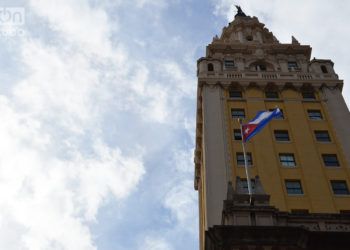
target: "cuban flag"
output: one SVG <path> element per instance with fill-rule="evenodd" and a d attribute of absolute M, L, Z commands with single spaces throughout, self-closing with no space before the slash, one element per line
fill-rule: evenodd
<path fill-rule="evenodd" d="M 243 141 L 246 142 L 247 141 L 256 134 L 263 128 L 266 126 L 269 121 L 276 117 L 281 117 L 282 113 L 279 108 L 277 108 L 272 111 L 259 111 L 253 120 L 246 124 L 242 125 L 242 127 Z"/>

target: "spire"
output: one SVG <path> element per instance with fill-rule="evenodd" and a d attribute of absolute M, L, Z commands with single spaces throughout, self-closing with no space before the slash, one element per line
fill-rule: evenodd
<path fill-rule="evenodd" d="M 240 6 L 236 5 L 235 6 L 237 9 L 237 15 L 236 13 L 235 17 L 239 16 L 242 17 L 246 17 L 246 15 L 242 10 Z"/>
<path fill-rule="evenodd" d="M 295 44 L 300 45 L 299 41 L 293 36 L 292 37 L 292 44 Z"/>

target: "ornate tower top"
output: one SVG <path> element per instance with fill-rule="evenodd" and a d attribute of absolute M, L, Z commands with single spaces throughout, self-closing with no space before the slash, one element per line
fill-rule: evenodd
<path fill-rule="evenodd" d="M 236 13 L 235 18 L 237 16 L 246 17 L 246 15 L 242 10 L 240 6 L 236 5 L 235 6 L 237 9 L 237 15 Z"/>
<path fill-rule="evenodd" d="M 256 17 L 247 16 L 242 10 L 241 7 L 236 5 L 237 10 L 237 14 L 235 16 L 234 20 L 226 27 L 224 27 L 222 33 L 220 37 L 215 37 L 213 42 L 236 43 L 261 44 L 267 43 L 270 44 L 278 44 L 279 42 L 273 34 L 267 29 L 263 23 L 259 22 L 258 18 Z"/>

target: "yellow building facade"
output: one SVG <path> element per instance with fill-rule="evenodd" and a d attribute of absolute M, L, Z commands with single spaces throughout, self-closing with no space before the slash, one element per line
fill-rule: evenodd
<path fill-rule="evenodd" d="M 330 118 L 325 104 L 320 93 L 315 92 L 315 100 L 304 100 L 300 92 L 294 89 L 276 90 L 279 97 L 275 100 L 266 98 L 264 89 L 254 86 L 242 91 L 243 96 L 240 101 L 229 97 L 229 91 L 225 90 L 227 99 L 227 111 L 238 109 L 244 110 L 246 114 L 246 121 L 252 119 L 258 111 L 269 110 L 279 107 L 283 112 L 283 119 L 274 120 L 247 144 L 247 151 L 252 157 L 252 164 L 249 169 L 251 176 L 259 176 L 266 192 L 271 195 L 271 204 L 283 211 L 304 210 L 314 213 L 337 213 L 350 209 L 350 195 L 334 195 L 331 184 L 331 180 L 341 180 L 350 184 L 350 170 Z M 244 165 L 237 165 L 237 154 L 242 153 L 242 147 L 240 138 L 235 140 L 234 131 L 240 132 L 240 127 L 238 121 L 232 117 L 231 111 L 226 113 L 230 120 L 228 130 L 230 145 L 230 153 L 233 160 L 231 167 L 233 181 L 238 176 L 245 179 Z M 301 182 L 302 194 L 288 194 L 285 184 L 285 180 L 297 180 Z M 337 166 L 327 166 L 323 159 L 324 155 L 335 155 L 338 161 Z M 311 120 L 307 112 L 311 110 L 319 111 L 322 117 L 318 120 Z M 287 132 L 289 139 L 284 139 L 274 137 L 276 131 Z M 284 154 L 292 156 L 291 162 L 281 162 L 280 156 Z M 315 133 L 320 131 L 326 132 L 330 138 L 317 138 Z"/>
<path fill-rule="evenodd" d="M 350 249 L 350 242 L 345 241 L 350 235 L 350 145 L 350 114 L 341 93 L 343 82 L 334 71 L 332 60 L 311 59 L 311 46 L 301 45 L 293 36 L 291 44 L 281 44 L 267 28 L 255 17 L 246 16 L 239 7 L 234 20 L 224 28 L 220 37 L 214 37 L 212 43 L 207 46 L 206 56 L 198 60 L 198 85 L 195 163 L 195 188 L 199 194 L 200 234 L 200 249 L 242 249 L 260 247 L 266 249 L 328 249 L 329 245 L 338 249 Z M 253 118 L 258 111 L 271 110 L 277 107 L 283 111 L 283 117 L 272 121 L 246 144 L 250 176 L 254 187 L 253 192 L 254 204 L 248 203 L 246 178 L 238 117 L 247 122 Z M 295 240 L 299 242 L 294 244 L 289 236 L 292 231 L 296 234 L 305 234 L 302 239 L 295 236 Z M 246 230 L 254 230 L 254 233 L 241 235 Z M 277 234 L 284 232 L 284 242 Z M 319 239 L 329 239 L 327 245 Z M 267 237 L 270 241 L 261 241 Z M 336 239 L 338 243 L 329 243 Z M 340 237 L 340 232 L 347 235 Z M 322 232 L 328 234 L 321 237 Z"/>

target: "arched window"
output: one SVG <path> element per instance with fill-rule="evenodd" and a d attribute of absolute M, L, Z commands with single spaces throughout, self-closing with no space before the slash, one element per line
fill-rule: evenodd
<path fill-rule="evenodd" d="M 271 64 L 263 60 L 259 60 L 254 62 L 249 65 L 249 69 L 252 71 L 270 71 L 274 69 L 274 66 Z"/>
<path fill-rule="evenodd" d="M 210 63 L 207 65 L 208 71 L 214 71 L 214 67 L 212 63 Z"/>
<path fill-rule="evenodd" d="M 262 64 L 256 64 L 255 67 L 256 71 L 266 71 L 267 68 L 266 65 L 261 63 Z"/>
<path fill-rule="evenodd" d="M 325 65 L 321 65 L 321 69 L 323 73 L 328 73 L 328 71 Z"/>
<path fill-rule="evenodd" d="M 247 42 L 248 41 L 253 41 L 253 36 L 249 35 L 246 37 Z"/>

